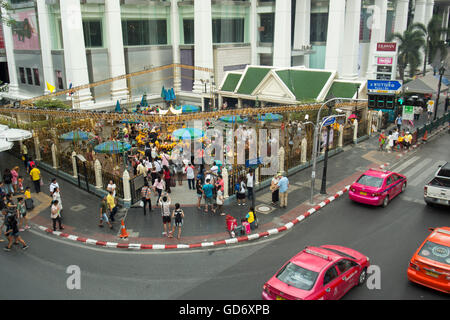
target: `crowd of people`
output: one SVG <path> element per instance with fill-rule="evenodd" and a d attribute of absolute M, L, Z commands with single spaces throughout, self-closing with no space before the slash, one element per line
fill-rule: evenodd
<path fill-rule="evenodd" d="M 409 131 L 400 130 L 397 128 L 392 129 L 394 130 L 389 130 L 387 135 L 385 131 L 381 131 L 378 141 L 379 141 L 379 151 L 386 151 L 389 153 L 397 151 L 401 151 L 405 149 L 409 149 L 411 146 L 413 138 Z"/>

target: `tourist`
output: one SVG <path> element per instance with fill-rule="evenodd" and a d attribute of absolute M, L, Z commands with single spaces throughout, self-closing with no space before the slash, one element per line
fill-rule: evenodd
<path fill-rule="evenodd" d="M 249 172 L 246 177 L 247 181 L 246 186 L 247 186 L 248 194 L 248 198 L 249 202 L 252 198 L 253 200 L 253 188 L 255 179 L 254 174 L 252 169 L 250 169 Z"/>
<path fill-rule="evenodd" d="M 17 210 L 19 215 L 20 220 L 19 227 L 19 231 L 25 231 L 23 230 L 28 229 L 32 228 L 28 225 L 28 221 L 26 217 L 27 212 L 27 208 L 26 208 L 24 199 L 21 197 L 20 196 L 17 200 L 18 202 L 17 206 Z M 23 229 L 22 227 L 24 223 L 25 221 L 25 226 Z"/>
<path fill-rule="evenodd" d="M 59 184 L 57 183 L 56 178 L 52 178 L 51 183 L 49 187 L 50 195 L 53 195 L 53 193 L 55 189 L 55 188 L 59 188 Z"/>
<path fill-rule="evenodd" d="M 114 217 L 117 213 L 118 208 L 117 205 L 117 201 L 115 197 L 113 195 L 112 191 L 109 191 L 108 195 L 106 197 L 108 208 L 110 213 L 110 217 L 111 222 L 113 222 L 115 221 Z"/>
<path fill-rule="evenodd" d="M 224 201 L 223 192 L 220 188 L 217 190 L 216 201 L 216 209 L 212 211 L 215 213 L 217 212 L 218 213 L 221 215 L 225 215 L 225 213 L 223 213 L 223 207 Z"/>
<path fill-rule="evenodd" d="M 179 186 L 182 186 L 182 182 L 184 173 L 183 166 L 182 162 L 181 161 L 175 165 L 174 168 L 174 169 L 176 173 Z"/>
<path fill-rule="evenodd" d="M 188 182 L 189 189 L 191 190 L 191 189 L 195 190 L 194 181 L 195 177 L 194 166 L 190 163 L 188 163 L 184 170 L 185 171 Z"/>
<path fill-rule="evenodd" d="M 56 231 L 56 224 L 58 221 L 59 229 L 59 230 L 63 230 L 64 229 L 62 225 L 61 220 L 60 210 L 61 210 L 57 199 L 52 201 L 51 210 L 51 217 L 53 224 L 53 231 Z"/>
<path fill-rule="evenodd" d="M 209 182 L 212 182 L 208 179 L 206 179 L 206 183 L 203 185 L 202 189 L 205 200 L 205 208 L 204 212 L 207 213 L 209 212 L 209 207 L 211 204 L 211 210 L 213 207 L 213 185 Z"/>
<path fill-rule="evenodd" d="M 241 205 L 245 206 L 246 191 L 247 191 L 245 182 L 243 177 L 240 177 L 239 179 L 236 197 L 237 197 L 237 203 L 240 207 Z"/>
<path fill-rule="evenodd" d="M 59 187 L 55 187 L 52 194 L 52 198 L 53 200 L 57 200 L 58 202 L 59 208 L 60 206 L 60 211 L 64 210 L 63 209 L 61 197 L 60 190 L 59 192 Z"/>
<path fill-rule="evenodd" d="M 287 207 L 288 195 L 289 181 L 287 177 L 285 175 L 281 174 L 281 178 L 278 183 L 277 186 L 279 187 L 280 203 L 280 208 L 285 208 Z"/>
<path fill-rule="evenodd" d="M 196 191 L 198 200 L 197 204 L 197 208 L 200 209 L 201 209 L 201 200 L 203 196 L 202 184 L 201 180 L 197 179 L 196 182 Z"/>
<path fill-rule="evenodd" d="M 14 194 L 14 189 L 12 183 L 13 176 L 10 169 L 6 168 L 4 171 L 3 177 L 4 189 L 5 193 L 10 194 Z"/>
<path fill-rule="evenodd" d="M 107 201 L 106 196 L 102 198 L 100 205 L 100 218 L 99 227 L 103 227 L 103 222 L 107 223 L 111 230 L 113 227 L 109 220 L 107 216 L 108 209 L 107 208 Z"/>
<path fill-rule="evenodd" d="M 151 189 L 147 181 L 144 182 L 144 186 L 141 190 L 141 200 L 143 204 L 143 207 L 144 215 L 146 215 L 146 208 L 148 202 L 149 208 L 149 212 L 153 211 L 152 210 L 151 197 Z"/>
<path fill-rule="evenodd" d="M 14 194 L 18 193 L 18 179 L 19 173 L 18 175 L 19 169 L 19 168 L 20 167 L 16 166 L 11 170 L 12 180 L 12 184 L 14 192 Z"/>
<path fill-rule="evenodd" d="M 116 190 L 117 186 L 116 185 L 113 181 L 114 180 L 109 180 L 109 182 L 106 189 L 108 192 L 111 191 L 112 191 L 113 195 L 113 197 L 116 197 Z"/>
<path fill-rule="evenodd" d="M 169 169 L 168 166 L 163 166 L 163 175 L 165 183 L 165 190 L 167 193 L 171 193 L 170 184 L 171 186 L 171 174 Z"/>
<path fill-rule="evenodd" d="M 174 219 L 174 223 L 173 225 L 171 234 L 173 235 L 175 231 L 175 228 L 178 227 L 178 230 L 177 239 L 180 239 L 181 233 L 181 228 L 183 224 L 184 217 L 184 213 L 182 209 L 180 208 L 180 204 L 178 203 L 175 204 L 175 209 L 172 214 L 172 219 Z"/>
<path fill-rule="evenodd" d="M 164 230 L 162 234 L 165 236 L 172 237 L 172 235 L 170 231 L 171 227 L 170 208 L 171 201 L 169 196 L 166 194 L 159 200 L 159 204 L 161 208 L 161 213 L 163 222 L 163 226 Z"/>
<path fill-rule="evenodd" d="M 36 166 L 33 166 L 29 173 L 31 177 L 35 190 L 36 193 L 40 193 L 41 181 L 41 174 L 39 170 Z"/>
<path fill-rule="evenodd" d="M 279 190 L 278 183 L 281 178 L 281 174 L 279 173 L 272 178 L 271 183 L 270 189 L 272 194 L 272 205 L 277 205 L 279 200 Z"/>
<path fill-rule="evenodd" d="M 154 191 L 158 193 L 158 197 L 156 203 L 159 204 L 159 201 L 161 197 L 161 195 L 165 188 L 165 182 L 161 179 L 162 178 L 158 175 L 153 185 L 153 187 Z"/>

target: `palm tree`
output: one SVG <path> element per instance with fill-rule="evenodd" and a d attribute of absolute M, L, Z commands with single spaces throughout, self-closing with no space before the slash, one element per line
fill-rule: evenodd
<path fill-rule="evenodd" d="M 2 14 L 1 9 L 0 12 L 0 24 L 5 23 L 9 26 L 13 25 L 15 22 L 15 21 L 9 14 L 9 13 L 4 16 L 2 16 Z M 0 0 L 0 8 L 3 8 L 9 11 L 10 9 L 11 11 L 11 7 L 9 4 L 7 0 Z"/>
<path fill-rule="evenodd" d="M 445 59 L 447 54 L 447 47 L 444 40 L 443 42 L 440 37 L 444 34 L 445 36 L 449 32 L 449 28 L 442 28 L 442 19 L 439 15 L 434 15 L 430 21 L 427 26 L 420 24 L 417 25 L 418 28 L 423 31 L 426 36 L 425 56 L 423 66 L 423 74 L 425 77 L 427 63 L 431 64 L 435 57 L 438 52 L 440 52 L 440 59 L 441 61 Z"/>
<path fill-rule="evenodd" d="M 417 23 L 413 23 L 402 33 L 394 33 L 389 37 L 388 41 L 392 41 L 395 40 L 398 44 L 398 65 L 400 77 L 402 81 L 404 81 L 405 75 L 405 71 L 409 65 L 409 76 L 412 77 L 414 76 L 416 70 L 421 62 L 421 56 L 420 49 L 425 46 L 425 35 Z"/>

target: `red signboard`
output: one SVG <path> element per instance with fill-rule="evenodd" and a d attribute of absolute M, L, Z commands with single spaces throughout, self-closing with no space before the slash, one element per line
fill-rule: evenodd
<path fill-rule="evenodd" d="M 391 57 L 378 57 L 377 60 L 377 64 L 380 65 L 392 65 L 393 63 L 393 58 Z"/>
<path fill-rule="evenodd" d="M 396 43 L 377 43 L 377 51 L 388 51 L 395 52 L 396 50 Z"/>
<path fill-rule="evenodd" d="M 2 25 L 0 23 L 0 49 L 5 49 L 5 47 L 3 35 Z"/>

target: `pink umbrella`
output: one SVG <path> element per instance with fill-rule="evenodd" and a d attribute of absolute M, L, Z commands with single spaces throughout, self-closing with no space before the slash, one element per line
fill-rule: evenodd
<path fill-rule="evenodd" d="M 355 114 L 351 114 L 348 118 L 349 119 L 357 119 L 357 116 Z"/>

